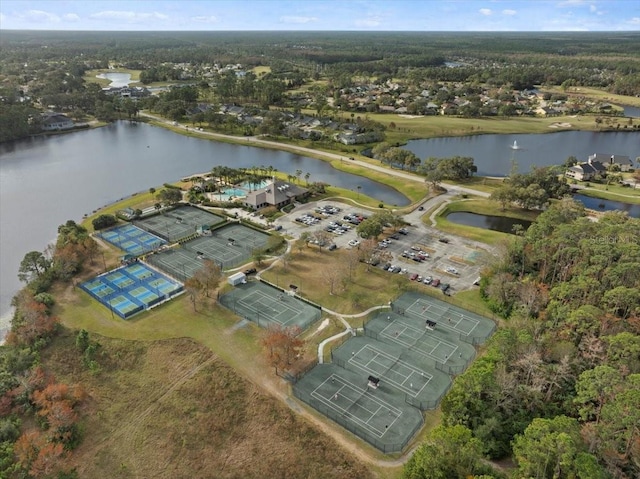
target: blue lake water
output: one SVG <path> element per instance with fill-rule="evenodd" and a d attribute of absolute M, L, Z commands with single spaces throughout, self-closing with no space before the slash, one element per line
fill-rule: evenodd
<path fill-rule="evenodd" d="M 640 131 L 630 132 L 607 132 L 568 131 L 555 133 L 537 134 L 497 135 L 493 134 L 459 137 L 413 140 L 408 143 L 405 148 L 413 152 L 421 159 L 432 157 L 446 157 L 461 156 L 474 158 L 480 176 L 507 176 L 515 164 L 520 172 L 528 172 L 535 166 L 562 165 L 570 156 L 574 156 L 580 161 L 586 161 L 589 155 L 596 153 L 626 155 L 633 159 L 640 157 Z M 517 150 L 512 149 L 515 140 L 518 146 Z"/>

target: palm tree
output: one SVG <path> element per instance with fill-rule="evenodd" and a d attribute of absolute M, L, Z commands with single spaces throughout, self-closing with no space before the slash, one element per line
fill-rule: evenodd
<path fill-rule="evenodd" d="M 300 178 L 302 174 L 302 170 L 298 169 L 297 169 L 295 173 L 296 179 L 297 177 L 297 182 L 299 183 Z"/>
<path fill-rule="evenodd" d="M 309 184 L 309 179 L 311 175 L 308 171 L 304 176 L 306 183 L 307 187 Z"/>
<path fill-rule="evenodd" d="M 359 199 L 359 196 L 361 188 L 362 188 L 361 185 L 357 185 L 357 199 Z"/>

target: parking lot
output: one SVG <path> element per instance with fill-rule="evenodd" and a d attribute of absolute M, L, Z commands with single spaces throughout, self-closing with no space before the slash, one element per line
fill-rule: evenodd
<path fill-rule="evenodd" d="M 414 274 L 419 276 L 425 288 L 433 286 L 424 283 L 424 279 L 440 280 L 434 283 L 445 283 L 450 285 L 449 293 L 471 288 L 478 277 L 484 252 L 464 239 L 449 235 L 417 222 L 405 228 L 406 234 L 389 230 L 381 235 L 380 240 L 385 243 L 378 246 L 390 253 L 393 259 L 389 261 L 388 267 L 396 266 L 397 274 L 404 274 L 408 281 L 418 281 Z M 298 206 L 292 213 L 278 219 L 276 224 L 281 226 L 285 233 L 296 238 L 304 232 L 314 233 L 319 230 L 324 230 L 329 234 L 337 248 L 353 248 L 354 242 L 360 240 L 356 233 L 357 221 L 351 221 L 345 217 L 367 217 L 370 212 L 340 203 L 321 201 Z M 341 223 L 343 227 L 336 227 L 336 223 Z M 329 231 L 330 223 L 335 226 Z M 378 267 L 385 266 L 379 263 Z"/>

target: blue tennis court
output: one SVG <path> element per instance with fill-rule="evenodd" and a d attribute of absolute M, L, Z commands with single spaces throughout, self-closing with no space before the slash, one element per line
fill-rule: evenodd
<path fill-rule="evenodd" d="M 117 226 L 105 231 L 99 232 L 98 236 L 124 251 L 135 256 L 139 256 L 157 249 L 167 242 L 161 238 L 130 224 L 125 225 Z"/>
<path fill-rule="evenodd" d="M 81 284 L 80 287 L 120 317 L 126 319 L 139 312 L 148 309 L 161 302 L 169 299 L 183 290 L 182 285 L 153 269 L 139 262 L 135 262 L 126 266 L 110 271 Z"/>

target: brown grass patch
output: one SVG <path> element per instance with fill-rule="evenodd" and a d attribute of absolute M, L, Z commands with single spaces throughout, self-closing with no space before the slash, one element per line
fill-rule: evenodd
<path fill-rule="evenodd" d="M 454 262 L 460 264 L 466 265 L 470 265 L 472 266 L 476 264 L 475 262 L 462 258 L 458 256 L 450 256 L 449 259 Z"/>
<path fill-rule="evenodd" d="M 82 383 L 90 395 L 83 408 L 84 439 L 71 458 L 81 478 L 107 477 L 112 478 L 253 478 L 276 477 L 333 478 L 368 478 L 373 476 L 364 465 L 351 457 L 327 437 L 281 403 L 241 377 L 208 349 L 188 339 L 179 339 L 150 342 L 116 340 L 91 334 L 102 344 L 98 360 L 102 370 L 94 376 L 82 366 L 71 332 L 66 331 L 43 354 L 43 362 L 60 380 Z"/>

